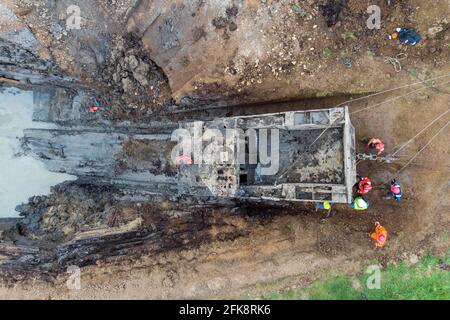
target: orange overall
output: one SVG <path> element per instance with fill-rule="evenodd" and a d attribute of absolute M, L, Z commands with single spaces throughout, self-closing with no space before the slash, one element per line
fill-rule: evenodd
<path fill-rule="evenodd" d="M 376 224 L 375 231 L 375 233 L 373 233 L 369 236 L 375 240 L 376 240 L 376 246 L 379 247 L 384 247 L 387 237 L 387 232 L 385 228 L 379 224 Z"/>

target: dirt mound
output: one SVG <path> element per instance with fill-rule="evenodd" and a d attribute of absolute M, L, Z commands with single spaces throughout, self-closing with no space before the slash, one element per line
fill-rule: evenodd
<path fill-rule="evenodd" d="M 329 28 L 334 26 L 340 19 L 340 15 L 342 11 L 345 7 L 347 3 L 347 0 L 337 0 L 339 1 L 332 0 L 328 0 L 326 3 L 319 5 L 321 12 L 325 19 L 326 24 Z"/>

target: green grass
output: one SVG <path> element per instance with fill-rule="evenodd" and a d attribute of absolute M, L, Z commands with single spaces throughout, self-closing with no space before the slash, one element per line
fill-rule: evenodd
<path fill-rule="evenodd" d="M 325 48 L 323 48 L 322 52 L 322 56 L 327 60 L 332 58 L 333 54 L 331 49 L 327 47 Z"/>
<path fill-rule="evenodd" d="M 450 265 L 450 253 L 446 257 L 442 258 L 433 257 L 429 256 L 422 259 L 417 263 L 411 266 L 402 263 L 395 265 L 390 265 L 381 271 L 381 289 L 368 289 L 366 283 L 371 274 L 364 274 L 353 277 L 337 276 L 324 280 L 319 280 L 304 288 L 278 292 L 271 292 L 258 297 L 262 299 L 273 300 L 305 299 L 318 300 L 357 300 L 361 299 L 376 300 L 450 300 L 450 271 L 444 269 L 440 267 L 445 264 Z"/>
<path fill-rule="evenodd" d="M 411 76 L 415 77 L 419 76 L 418 75 L 417 69 L 413 68 L 408 70 L 410 71 L 409 72 Z"/>
<path fill-rule="evenodd" d="M 354 32 L 350 31 L 347 31 L 341 34 L 341 36 L 342 36 L 344 40 L 350 39 L 355 40 L 357 39 L 356 34 L 355 36 Z"/>
<path fill-rule="evenodd" d="M 340 54 L 341 58 L 348 58 L 350 57 L 350 53 L 346 51 L 341 51 Z"/>
<path fill-rule="evenodd" d="M 302 17 L 306 16 L 307 12 L 301 7 L 297 4 L 293 4 L 292 7 L 293 11 L 298 14 Z"/>

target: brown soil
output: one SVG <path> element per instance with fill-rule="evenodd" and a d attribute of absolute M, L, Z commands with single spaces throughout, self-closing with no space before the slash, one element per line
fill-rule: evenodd
<path fill-rule="evenodd" d="M 448 208 L 448 176 L 442 173 L 448 171 L 448 135 L 443 134 L 410 166 L 398 176 L 405 190 L 405 199 L 400 205 L 382 199 L 383 191 L 377 189 L 369 197 L 371 208 L 360 214 L 344 206 L 336 206 L 336 216 L 322 223 L 322 214 L 298 206 L 283 208 L 241 205 L 237 208 L 197 208 L 191 204 L 172 204 L 163 200 L 155 209 L 155 204 L 123 211 L 134 217 L 143 216 L 143 226 L 172 231 L 161 237 L 160 244 L 148 243 L 133 250 L 141 252 L 124 260 L 111 257 L 97 261 L 96 266 L 88 266 L 82 270 L 82 291 L 72 291 L 65 288 L 65 274 L 60 275 L 56 280 L 59 285 L 33 284 L 32 288 L 21 286 L 2 291 L 2 297 L 65 298 L 194 298 L 241 297 L 244 292 L 254 294 L 264 290 L 257 284 L 278 281 L 270 286 L 271 290 L 301 286 L 323 275 L 340 273 L 351 274 L 363 271 L 363 266 L 374 260 L 384 265 L 401 260 L 409 261 L 413 255 L 440 254 L 448 249 L 449 216 L 445 213 Z M 388 153 L 393 146 L 406 141 L 448 107 L 448 96 L 428 90 L 423 94 L 386 105 L 378 110 L 358 114 L 353 119 L 359 138 L 385 132 Z M 405 159 L 396 164 L 361 163 L 359 172 L 370 175 L 378 186 L 382 184 L 442 127 L 450 119 L 446 116 L 405 151 Z M 379 221 L 389 230 L 389 242 L 385 249 L 377 251 L 368 235 L 375 221 Z M 178 217 L 175 223 L 162 222 L 158 212 L 167 212 Z M 354 103 L 352 110 L 364 107 L 366 103 Z M 186 220 L 184 210 L 196 218 Z M 153 254 L 141 254 L 147 251 Z"/>

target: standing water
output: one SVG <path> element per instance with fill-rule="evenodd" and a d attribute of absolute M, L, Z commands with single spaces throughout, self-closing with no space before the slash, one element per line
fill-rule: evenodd
<path fill-rule="evenodd" d="M 23 130 L 29 128 L 52 128 L 50 124 L 35 122 L 32 121 L 33 109 L 33 94 L 32 92 L 9 88 L 0 93 L 0 218 L 11 217 L 17 217 L 19 213 L 14 210 L 16 206 L 25 202 L 31 197 L 37 195 L 46 195 L 50 193 L 50 187 L 67 180 L 74 180 L 73 177 L 65 174 L 53 173 L 46 170 L 44 164 L 30 156 L 20 155 L 21 151 L 19 138 L 23 137 Z"/>

